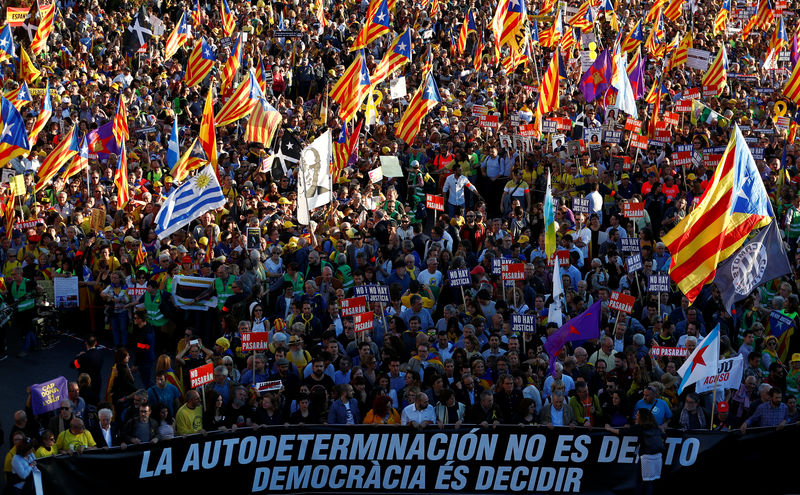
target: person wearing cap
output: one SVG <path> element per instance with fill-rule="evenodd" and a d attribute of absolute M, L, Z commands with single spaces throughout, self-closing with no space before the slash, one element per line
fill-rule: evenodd
<path fill-rule="evenodd" d="M 33 255 L 34 259 L 38 259 L 38 258 L 41 253 L 39 243 L 41 239 L 40 235 L 33 233 L 35 234 L 30 234 L 27 238 L 27 243 L 18 250 L 16 254 L 16 258 L 20 263 L 24 261 L 27 255 L 29 254 Z"/>

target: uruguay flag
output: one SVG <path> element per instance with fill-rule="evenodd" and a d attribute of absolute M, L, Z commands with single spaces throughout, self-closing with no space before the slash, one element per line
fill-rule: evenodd
<path fill-rule="evenodd" d="M 687 359 L 680 368 L 678 372 L 682 379 L 678 391 L 678 395 L 682 394 L 685 388 L 706 377 L 717 373 L 719 352 L 720 334 L 720 326 L 718 323 L 713 331 L 709 334 Z"/>
<path fill-rule="evenodd" d="M 168 147 L 166 155 L 166 158 L 169 169 L 172 170 L 180 157 L 178 123 L 177 118 L 174 118 L 172 132 L 168 143 Z"/>
<path fill-rule="evenodd" d="M 207 165 L 204 169 L 185 183 L 171 192 L 156 217 L 156 234 L 160 240 L 167 237 L 207 211 L 219 208 L 225 205 L 226 199 L 219 183 L 215 172 L 211 165 Z"/>

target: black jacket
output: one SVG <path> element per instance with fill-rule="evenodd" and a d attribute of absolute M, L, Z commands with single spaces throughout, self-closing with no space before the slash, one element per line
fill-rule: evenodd
<path fill-rule="evenodd" d="M 99 424 L 90 427 L 89 430 L 98 448 L 111 447 L 119 446 L 121 442 L 120 434 L 118 424 L 112 421 L 110 424 L 110 431 L 112 444 L 108 445 L 103 435 Z"/>
<path fill-rule="evenodd" d="M 136 432 L 136 426 L 139 421 L 139 417 L 133 417 L 126 422 L 121 435 L 123 441 L 130 443 L 135 436 Z M 157 437 L 159 424 L 158 421 L 151 417 L 149 420 L 150 438 L 151 441 Z"/>

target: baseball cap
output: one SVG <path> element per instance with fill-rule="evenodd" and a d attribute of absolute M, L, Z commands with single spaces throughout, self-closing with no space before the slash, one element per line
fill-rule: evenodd
<path fill-rule="evenodd" d="M 729 405 L 727 401 L 723 401 L 719 403 L 718 402 L 717 407 L 719 413 L 725 413 L 729 412 Z"/>
<path fill-rule="evenodd" d="M 470 271 L 470 274 L 474 275 L 485 274 L 485 270 L 482 266 L 478 265 Z"/>

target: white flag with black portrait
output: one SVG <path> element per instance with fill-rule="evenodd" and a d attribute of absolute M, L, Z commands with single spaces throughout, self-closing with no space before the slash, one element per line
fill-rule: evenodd
<path fill-rule="evenodd" d="M 331 177 L 329 168 L 332 156 L 332 138 L 330 129 L 316 139 L 308 146 L 302 150 L 300 158 L 300 165 L 297 184 L 298 190 L 298 207 L 297 214 L 298 222 L 304 225 L 308 225 L 310 218 L 310 210 L 323 206 L 331 201 Z"/>

